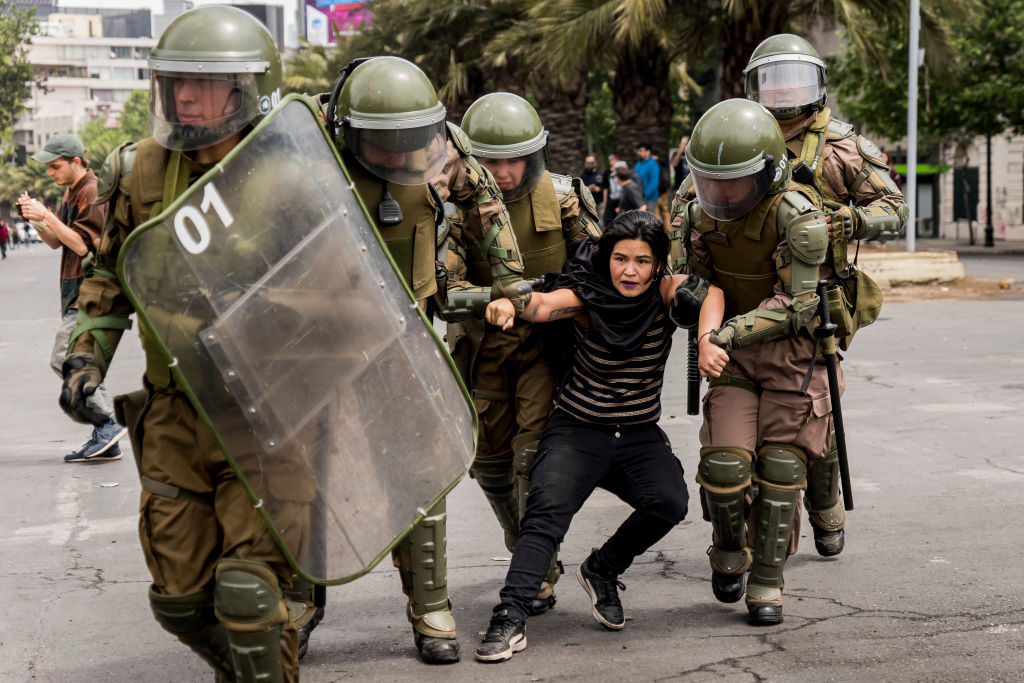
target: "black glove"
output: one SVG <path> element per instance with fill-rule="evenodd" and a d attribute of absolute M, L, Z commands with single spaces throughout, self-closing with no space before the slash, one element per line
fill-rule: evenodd
<path fill-rule="evenodd" d="M 86 423 L 101 426 L 110 420 L 109 416 L 95 411 L 87 405 L 87 399 L 95 393 L 102 381 L 102 375 L 93 355 L 88 353 L 75 353 L 66 357 L 62 365 L 63 386 L 59 400 L 60 406 L 67 415 L 77 422 Z"/>
<path fill-rule="evenodd" d="M 699 275 L 691 274 L 675 291 L 670 308 L 670 319 L 679 327 L 686 329 L 695 329 L 699 321 L 700 308 L 708 292 L 710 283 Z"/>

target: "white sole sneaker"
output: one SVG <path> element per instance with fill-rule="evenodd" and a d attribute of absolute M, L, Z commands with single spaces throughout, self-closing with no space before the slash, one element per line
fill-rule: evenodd
<path fill-rule="evenodd" d="M 511 659 L 514 653 L 519 652 L 525 649 L 527 645 L 526 633 L 516 636 L 511 640 L 507 649 L 499 653 L 487 654 L 481 654 L 478 649 L 475 654 L 477 661 L 490 662 L 505 661 Z"/>

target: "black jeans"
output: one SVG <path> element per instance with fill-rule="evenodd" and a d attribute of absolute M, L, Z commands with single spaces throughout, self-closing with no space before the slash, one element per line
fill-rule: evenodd
<path fill-rule="evenodd" d="M 608 490 L 633 507 L 634 511 L 594 555 L 593 568 L 601 573 L 616 576 L 624 572 L 638 556 L 663 537 L 686 516 L 688 497 L 681 464 L 673 454 L 666 434 L 655 423 L 629 427 L 605 427 L 583 423 L 557 410 L 546 426 L 533 466 L 526 512 L 521 522 L 520 533 L 496 610 L 507 609 L 510 616 L 525 621 L 531 599 L 537 595 L 553 554 L 567 531 L 574 516 L 597 487 Z"/>

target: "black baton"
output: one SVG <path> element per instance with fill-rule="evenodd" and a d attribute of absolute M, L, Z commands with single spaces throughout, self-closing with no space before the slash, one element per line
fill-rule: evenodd
<path fill-rule="evenodd" d="M 819 297 L 819 313 L 820 323 L 815 331 L 816 347 L 820 344 L 826 365 L 835 436 L 837 445 L 842 489 L 845 510 L 852 511 L 854 507 L 840 397 L 836 351 L 835 331 L 838 326 L 831 322 L 827 293 L 827 280 L 818 280 L 817 293 Z"/>
<path fill-rule="evenodd" d="M 700 375 L 698 364 L 698 347 L 697 330 L 689 330 L 688 340 L 687 359 L 687 414 L 691 415 L 695 415 L 699 414 Z"/>

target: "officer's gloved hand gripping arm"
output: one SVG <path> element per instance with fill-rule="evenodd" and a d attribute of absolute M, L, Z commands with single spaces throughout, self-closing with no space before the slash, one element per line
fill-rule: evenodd
<path fill-rule="evenodd" d="M 492 299 L 506 297 L 515 305 L 517 313 L 524 310 L 531 297 L 532 289 L 523 279 L 523 266 L 517 242 L 506 210 L 501 200 L 501 192 L 490 173 L 470 156 L 465 156 L 465 171 L 464 182 L 452 188 L 459 207 L 464 210 L 464 233 L 476 240 L 491 265 L 493 277 Z"/>
<path fill-rule="evenodd" d="M 819 276 L 819 268 L 825 261 L 828 246 L 829 230 L 824 213 L 806 205 L 797 207 L 785 200 L 780 208 L 778 219 L 780 234 L 784 239 L 776 253 L 775 261 L 781 287 L 788 301 L 785 306 L 760 307 L 732 318 L 710 334 L 710 341 L 727 352 L 755 344 L 799 335 L 802 330 L 810 330 L 818 305 L 818 297 L 815 290 Z"/>

